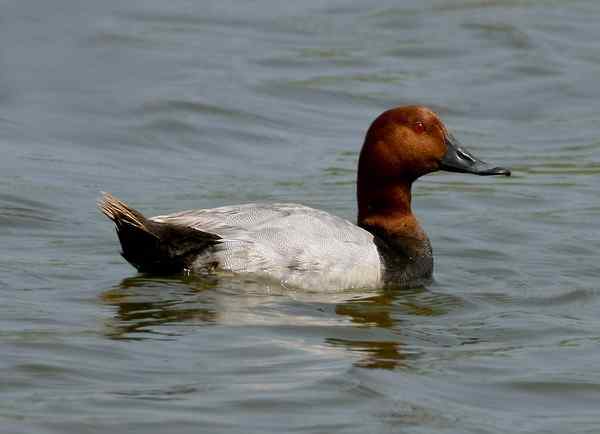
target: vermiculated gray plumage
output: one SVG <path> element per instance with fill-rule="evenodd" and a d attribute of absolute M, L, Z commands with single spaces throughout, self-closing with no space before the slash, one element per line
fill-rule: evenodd
<path fill-rule="evenodd" d="M 141 271 L 152 272 L 181 271 L 184 267 L 197 272 L 218 271 L 259 274 L 277 279 L 282 285 L 318 289 L 337 289 L 355 287 L 373 287 L 382 285 L 382 263 L 371 234 L 348 221 L 325 212 L 297 204 L 264 204 L 256 203 L 188 211 L 148 218 L 109 195 L 104 195 L 99 207 L 116 224 L 125 259 Z"/>

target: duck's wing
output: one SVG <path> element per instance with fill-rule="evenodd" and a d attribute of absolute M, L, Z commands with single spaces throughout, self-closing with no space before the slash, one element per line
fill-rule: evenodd
<path fill-rule="evenodd" d="M 225 237 L 232 232 L 242 231 L 246 232 L 260 230 L 267 227 L 272 228 L 284 224 L 297 223 L 296 230 L 308 227 L 324 226 L 334 230 L 342 228 L 340 236 L 347 234 L 348 229 L 356 226 L 346 220 L 323 211 L 298 204 L 290 203 L 276 203 L 272 204 L 258 203 L 245 204 L 206 209 L 191 210 L 153 217 L 149 220 L 162 223 L 171 223 L 189 227 L 202 231 L 212 232 L 221 236 Z"/>
<path fill-rule="evenodd" d="M 380 278 L 381 262 L 371 234 L 346 220 L 323 211 L 301 205 L 288 203 L 276 204 L 248 204 L 208 209 L 187 211 L 151 218 L 154 222 L 184 226 L 219 237 L 219 241 L 198 258 L 196 264 L 200 269 L 205 264 L 219 263 L 221 269 L 236 272 L 258 272 L 270 275 L 290 284 L 304 287 L 323 283 L 339 287 L 358 286 L 372 286 Z"/>

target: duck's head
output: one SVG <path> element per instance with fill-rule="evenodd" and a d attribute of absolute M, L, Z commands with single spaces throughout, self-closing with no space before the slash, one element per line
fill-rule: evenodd
<path fill-rule="evenodd" d="M 359 207 L 359 214 L 371 214 L 379 209 L 383 211 L 392 211 L 408 200 L 408 212 L 410 212 L 410 187 L 413 181 L 423 175 L 440 170 L 481 175 L 501 175 L 510 176 L 510 170 L 490 165 L 476 157 L 463 147 L 447 129 L 438 116 L 428 108 L 421 106 L 405 106 L 391 109 L 378 116 L 368 129 L 363 147 L 360 154 L 357 184 Z"/>
<path fill-rule="evenodd" d="M 474 156 L 450 133 L 437 115 L 428 108 L 420 106 L 406 106 L 388 110 L 377 117 L 368 130 L 360 158 L 361 169 L 370 171 L 364 174 L 370 177 L 401 178 L 408 180 L 413 180 L 425 174 L 440 170 L 485 175 L 501 175 L 510 176 L 510 170 L 500 167 L 493 167 Z"/>

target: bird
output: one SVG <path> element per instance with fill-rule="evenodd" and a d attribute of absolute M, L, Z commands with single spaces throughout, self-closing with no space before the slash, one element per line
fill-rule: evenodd
<path fill-rule="evenodd" d="M 411 187 L 419 177 L 437 171 L 446 171 L 480 175 L 511 175 L 510 169 L 490 165 L 474 156 L 451 134 L 438 115 L 427 107 L 414 105 L 392 108 L 379 115 L 368 128 L 358 161 L 357 186 L 358 215 L 356 224 L 327 212 L 296 203 L 251 203 L 207 209 L 190 210 L 150 218 L 108 193 L 104 193 L 98 204 L 101 211 L 114 222 L 122 250 L 122 256 L 141 273 L 158 274 L 195 274 L 202 276 L 221 273 L 250 274 L 274 280 L 285 287 L 326 291 L 359 288 L 404 288 L 425 285 L 432 281 L 433 255 L 430 240 L 413 213 L 411 205 Z"/>

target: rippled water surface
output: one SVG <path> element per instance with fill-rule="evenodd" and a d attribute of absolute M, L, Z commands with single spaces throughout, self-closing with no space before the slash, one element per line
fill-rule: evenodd
<path fill-rule="evenodd" d="M 600 428 L 600 217 L 600 3 L 595 1 L 523 0 L 233 2 L 24 0 L 3 2 L 0 26 L 0 431 L 4 433 L 563 433 L 597 433 Z M 492 179 L 450 174 L 428 175 L 415 186 L 414 207 L 433 243 L 436 260 L 435 283 L 425 288 L 395 292 L 359 291 L 328 294 L 279 288 L 250 278 L 181 279 L 140 276 L 122 259 L 112 225 L 95 209 L 100 190 L 112 192 L 148 214 L 261 200 L 300 202 L 355 219 L 354 178 L 358 152 L 369 123 L 382 110 L 409 102 L 431 106 L 472 150 L 486 160 L 513 168 L 514 177 Z"/>

